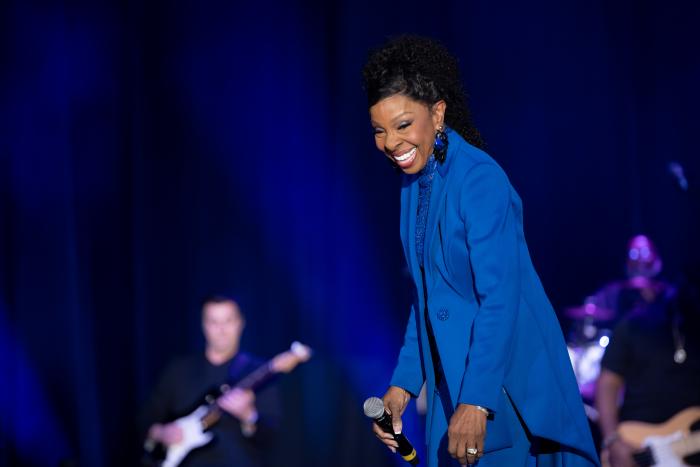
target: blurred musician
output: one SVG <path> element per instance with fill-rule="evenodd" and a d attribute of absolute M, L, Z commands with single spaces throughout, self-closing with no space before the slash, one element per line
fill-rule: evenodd
<path fill-rule="evenodd" d="M 603 303 L 617 311 L 617 322 L 602 360 L 596 391 L 596 407 L 599 413 L 599 425 L 602 433 L 604 454 L 612 467 L 628 467 L 636 465 L 632 455 L 642 448 L 635 445 L 618 430 L 620 422 L 637 421 L 658 424 L 665 422 L 684 409 L 700 405 L 700 323 L 697 302 L 678 298 L 674 286 L 656 279 L 662 268 L 662 261 L 653 243 L 646 236 L 640 235 L 631 239 L 628 250 L 627 264 L 628 280 L 609 285 L 595 296 Z M 657 459 L 655 465 L 674 465 L 670 459 L 662 462 Z M 623 393 L 622 404 L 618 404 Z"/>
<path fill-rule="evenodd" d="M 172 362 L 163 373 L 142 415 L 142 424 L 146 437 L 167 447 L 182 442 L 184 433 L 173 420 L 186 414 L 204 402 L 203 398 L 207 393 L 225 383 L 235 383 L 257 368 L 261 362 L 238 349 L 245 322 L 243 315 L 235 301 L 226 297 L 212 297 L 205 301 L 202 308 L 202 327 L 206 342 L 205 351 Z M 225 415 L 210 429 L 215 436 L 212 442 L 190 452 L 180 466 L 185 467 L 221 467 L 235 465 L 241 467 L 255 467 L 261 465 L 263 448 L 271 441 L 278 415 L 278 398 L 273 388 L 267 388 L 257 395 L 250 390 L 235 389 L 217 400 Z"/>

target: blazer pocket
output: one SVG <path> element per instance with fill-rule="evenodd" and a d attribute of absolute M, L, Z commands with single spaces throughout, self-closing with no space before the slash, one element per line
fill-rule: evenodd
<path fill-rule="evenodd" d="M 500 404 L 493 420 L 487 420 L 487 434 L 484 447 L 484 452 L 486 453 L 512 447 L 513 443 L 512 429 L 522 429 L 519 425 L 520 423 L 518 419 L 513 406 L 504 389 L 502 389 L 501 397 L 499 402 Z"/>

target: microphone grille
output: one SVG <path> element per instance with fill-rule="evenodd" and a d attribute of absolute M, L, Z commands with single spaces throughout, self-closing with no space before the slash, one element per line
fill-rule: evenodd
<path fill-rule="evenodd" d="M 370 397 L 363 403 L 363 409 L 366 416 L 375 419 L 379 418 L 383 415 L 384 411 L 384 405 L 381 399 L 377 397 Z"/>

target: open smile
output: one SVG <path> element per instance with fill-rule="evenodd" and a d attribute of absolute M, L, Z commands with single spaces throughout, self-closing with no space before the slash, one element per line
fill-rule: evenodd
<path fill-rule="evenodd" d="M 410 167 L 414 161 L 416 156 L 417 150 L 416 146 L 414 148 L 400 155 L 392 155 L 392 157 L 399 166 L 400 168 L 404 169 Z"/>

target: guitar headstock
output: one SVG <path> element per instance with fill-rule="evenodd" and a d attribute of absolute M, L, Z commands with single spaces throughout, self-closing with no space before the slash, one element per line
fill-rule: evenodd
<path fill-rule="evenodd" d="M 295 341 L 291 346 L 290 350 L 277 355 L 272 360 L 270 364 L 272 371 L 279 373 L 288 373 L 295 369 L 299 364 L 308 361 L 312 355 L 312 350 L 307 346 Z"/>

